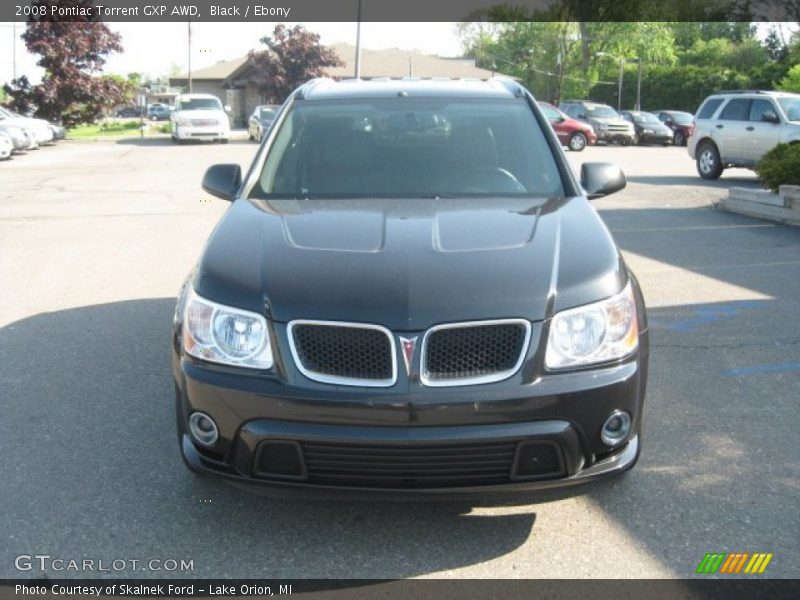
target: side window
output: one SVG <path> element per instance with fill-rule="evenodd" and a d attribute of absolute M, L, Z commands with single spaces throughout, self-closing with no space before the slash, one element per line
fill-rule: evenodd
<path fill-rule="evenodd" d="M 764 99 L 754 99 L 752 103 L 749 120 L 758 122 L 762 121 L 762 117 L 765 112 L 772 112 L 777 115 L 778 113 L 775 107 L 771 101 Z"/>
<path fill-rule="evenodd" d="M 632 122 L 632 118 L 629 114 L 625 113 L 622 113 L 621 115 L 623 119 L 627 121 Z"/>
<path fill-rule="evenodd" d="M 669 115 L 666 113 L 660 113 L 659 112 L 658 117 L 661 122 L 665 122 L 669 120 Z"/>
<path fill-rule="evenodd" d="M 723 100 L 720 98 L 715 98 L 706 101 L 699 110 L 697 114 L 697 119 L 708 119 L 712 117 L 721 104 Z"/>
<path fill-rule="evenodd" d="M 753 100 L 740 98 L 735 98 L 730 100 L 724 108 L 723 108 L 719 118 L 723 120 L 740 121 L 745 121 L 749 120 L 750 106 Z"/>
<path fill-rule="evenodd" d="M 551 121 L 555 121 L 559 120 L 560 116 L 557 111 L 552 108 L 548 106 L 541 106 L 541 109 L 547 119 Z"/>

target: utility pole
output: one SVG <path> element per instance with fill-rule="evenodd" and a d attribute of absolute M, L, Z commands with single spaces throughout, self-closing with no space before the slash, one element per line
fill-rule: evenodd
<path fill-rule="evenodd" d="M 12 24 L 12 39 L 13 73 L 13 79 L 15 80 L 17 77 L 17 70 L 16 47 L 17 43 L 16 24 L 16 20 Z"/>
<path fill-rule="evenodd" d="M 355 52 L 355 78 L 358 79 L 361 77 L 361 43 L 360 39 L 361 27 L 361 18 L 362 4 L 361 0 L 358 0 L 357 19 L 356 45 Z"/>
<path fill-rule="evenodd" d="M 618 106 L 617 108 L 618 112 L 621 111 L 621 101 L 622 91 L 624 72 L 624 59 L 620 57 L 619 62 L 619 69 L 618 92 Z"/>
<path fill-rule="evenodd" d="M 188 60 L 188 93 L 192 93 L 192 68 L 191 64 L 192 48 L 192 38 L 191 21 L 187 21 L 188 29 L 188 42 L 187 46 Z"/>
<path fill-rule="evenodd" d="M 640 101 L 641 97 L 641 89 L 642 67 L 642 59 L 640 56 L 638 59 L 637 91 L 636 100 L 636 111 L 641 111 L 641 105 Z"/>

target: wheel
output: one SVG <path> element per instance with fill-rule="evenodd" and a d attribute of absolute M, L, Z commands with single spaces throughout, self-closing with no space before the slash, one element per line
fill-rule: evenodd
<path fill-rule="evenodd" d="M 644 145 L 644 143 L 641 137 L 637 134 L 636 133 L 633 140 L 633 144 L 639 146 Z"/>
<path fill-rule="evenodd" d="M 248 132 L 249 134 L 249 140 L 251 141 L 255 140 L 255 136 L 250 132 Z"/>
<path fill-rule="evenodd" d="M 683 132 L 679 130 L 675 132 L 674 139 L 674 145 L 679 146 L 685 146 L 687 142 L 686 137 Z"/>
<path fill-rule="evenodd" d="M 260 127 L 259 127 L 257 131 L 256 142 L 260 144 L 262 140 L 262 131 Z"/>
<path fill-rule="evenodd" d="M 229 143 L 229 139 L 228 138 L 224 138 L 219 141 L 223 144 L 227 144 Z"/>
<path fill-rule="evenodd" d="M 568 142 L 568 146 L 570 150 L 579 152 L 585 149 L 587 144 L 587 140 L 584 134 L 580 132 L 574 132 L 570 137 Z"/>
<path fill-rule="evenodd" d="M 633 141 L 628 138 L 621 138 L 620 141 L 620 145 L 623 146 L 627 146 L 631 145 L 632 142 Z M 634 142 L 637 140 L 633 140 Z"/>
<path fill-rule="evenodd" d="M 703 142 L 699 147 L 696 154 L 696 164 L 697 170 L 702 178 L 710 180 L 715 180 L 720 177 L 724 169 L 720 157 L 717 147 L 711 142 Z"/>

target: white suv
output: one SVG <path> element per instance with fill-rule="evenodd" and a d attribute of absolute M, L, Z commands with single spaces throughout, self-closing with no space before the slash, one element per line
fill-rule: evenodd
<path fill-rule="evenodd" d="M 223 107 L 220 101 L 216 96 L 208 94 L 188 94 L 179 96 L 176 101 L 175 108 L 170 117 L 172 140 L 179 143 L 189 139 L 208 139 L 214 141 L 218 140 L 226 144 L 230 137 L 230 125 L 227 113 L 231 108 Z"/>
<path fill-rule="evenodd" d="M 800 94 L 766 91 L 726 91 L 709 96 L 702 104 L 695 117 L 695 129 L 688 141 L 688 153 L 696 161 L 697 171 L 704 179 L 718 179 L 726 167 L 739 167 L 752 168 L 764 154 L 780 143 L 794 143 L 800 141 Z"/>

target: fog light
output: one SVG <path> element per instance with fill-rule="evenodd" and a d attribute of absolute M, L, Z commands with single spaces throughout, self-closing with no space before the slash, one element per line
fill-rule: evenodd
<path fill-rule="evenodd" d="M 217 425 L 210 416 L 200 412 L 194 412 L 189 419 L 189 428 L 192 435 L 196 441 L 203 445 L 213 445 L 218 439 L 219 435 Z"/>
<path fill-rule="evenodd" d="M 617 446 L 627 437 L 630 431 L 631 419 L 629 413 L 622 411 L 614 411 L 605 422 L 601 430 L 601 439 L 607 446 Z"/>

